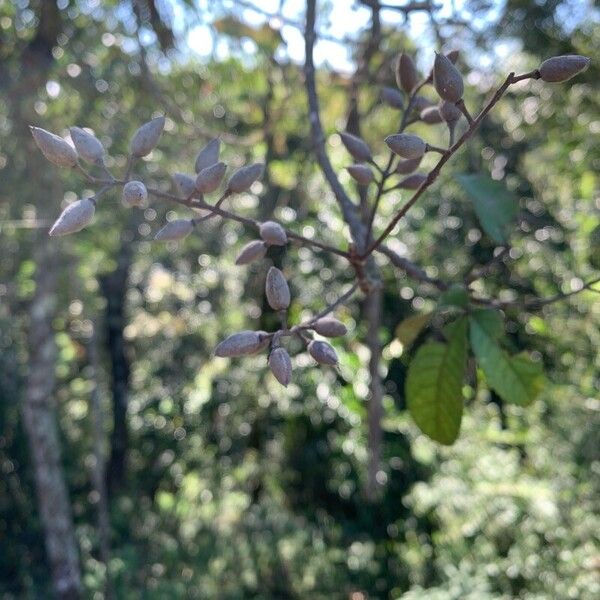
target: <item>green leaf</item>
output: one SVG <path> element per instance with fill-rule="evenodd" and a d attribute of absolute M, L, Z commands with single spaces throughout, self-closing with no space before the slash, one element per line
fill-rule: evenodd
<path fill-rule="evenodd" d="M 458 182 L 471 199 L 479 221 L 484 231 L 498 244 L 507 244 L 511 223 L 515 218 L 518 211 L 518 199 L 501 183 L 481 174 L 457 175 Z"/>
<path fill-rule="evenodd" d="M 419 313 L 408 317 L 399 323 L 395 331 L 395 335 L 405 349 L 411 346 L 422 330 L 429 322 L 433 313 L 428 312 L 426 313 Z"/>
<path fill-rule="evenodd" d="M 481 310 L 472 314 L 470 318 L 470 339 L 473 350 L 479 365 L 483 371 L 488 383 L 504 401 L 522 406 L 528 406 L 543 388 L 544 380 L 541 363 L 536 363 L 524 354 L 510 356 L 501 348 L 497 342 L 502 326 L 498 313 L 491 310 Z"/>
<path fill-rule="evenodd" d="M 406 383 L 406 393 L 408 408 L 415 422 L 424 433 L 437 442 L 448 445 L 452 444 L 459 435 L 463 409 L 462 386 L 467 357 L 467 320 L 463 317 L 446 327 L 447 343 L 429 342 L 420 347 L 409 367 Z"/>
<path fill-rule="evenodd" d="M 463 308 L 467 306 L 469 302 L 469 296 L 465 287 L 459 284 L 453 284 L 444 292 L 440 295 L 438 304 L 441 307 L 453 306 Z"/>

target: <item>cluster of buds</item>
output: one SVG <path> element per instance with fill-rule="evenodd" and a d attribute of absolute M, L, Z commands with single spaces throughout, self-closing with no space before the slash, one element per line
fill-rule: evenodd
<path fill-rule="evenodd" d="M 282 345 L 284 338 L 295 336 L 303 342 L 312 358 L 319 364 L 333 366 L 337 365 L 338 358 L 334 348 L 326 341 L 312 338 L 314 333 L 327 338 L 341 337 L 347 333 L 347 328 L 342 322 L 331 316 L 322 316 L 291 327 L 287 327 L 287 313 L 291 300 L 291 296 L 289 286 L 281 270 L 272 266 L 267 273 L 265 284 L 265 293 L 269 306 L 280 314 L 283 327 L 276 332 L 254 331 L 247 330 L 234 333 L 219 344 L 214 351 L 217 357 L 238 357 L 257 353 L 268 348 L 268 365 L 278 382 L 285 386 L 291 382 L 292 372 L 292 362 L 289 353 Z"/>

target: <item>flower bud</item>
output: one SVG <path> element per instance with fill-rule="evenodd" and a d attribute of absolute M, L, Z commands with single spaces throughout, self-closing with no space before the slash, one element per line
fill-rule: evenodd
<path fill-rule="evenodd" d="M 374 176 L 372 170 L 366 165 L 357 164 L 347 167 L 347 170 L 352 177 L 361 185 L 367 185 L 374 180 Z"/>
<path fill-rule="evenodd" d="M 464 88 L 462 77 L 460 73 L 448 58 L 442 54 L 436 53 L 433 71 L 433 78 L 434 86 L 439 96 L 444 100 L 455 103 L 459 101 L 463 96 Z"/>
<path fill-rule="evenodd" d="M 355 160 L 359 162 L 369 162 L 372 158 L 372 154 L 370 149 L 366 142 L 360 138 L 351 134 L 344 132 L 339 134 L 346 149 Z"/>
<path fill-rule="evenodd" d="M 194 225 L 192 221 L 188 219 L 176 219 L 165 224 L 155 235 L 154 239 L 157 241 L 171 241 L 180 240 L 186 237 L 193 231 Z"/>
<path fill-rule="evenodd" d="M 63 138 L 45 130 L 37 127 L 30 126 L 31 133 L 38 147 L 46 158 L 48 160 L 57 166 L 72 167 L 77 164 L 77 155 L 75 149 L 67 142 Z"/>
<path fill-rule="evenodd" d="M 426 150 L 426 144 L 420 137 L 410 134 L 394 134 L 385 138 L 385 142 L 393 152 L 404 158 L 415 159 L 422 157 Z"/>
<path fill-rule="evenodd" d="M 285 387 L 287 387 L 291 380 L 292 372 L 292 366 L 290 357 L 287 351 L 284 348 L 280 347 L 272 351 L 269 356 L 268 363 L 271 370 L 276 379 Z"/>
<path fill-rule="evenodd" d="M 220 139 L 215 138 L 208 142 L 208 143 L 198 154 L 195 161 L 195 172 L 197 173 L 215 164 L 219 161 L 220 145 Z"/>
<path fill-rule="evenodd" d="M 401 53 L 398 59 L 396 67 L 396 80 L 398 87 L 407 93 L 410 94 L 417 85 L 418 83 L 418 74 L 414 63 L 409 54 Z"/>
<path fill-rule="evenodd" d="M 264 241 L 271 245 L 283 246 L 287 244 L 287 235 L 284 229 L 280 224 L 273 221 L 266 221 L 260 225 L 259 234 Z"/>
<path fill-rule="evenodd" d="M 240 193 L 245 191 L 257 180 L 261 177 L 264 171 L 264 165 L 260 163 L 257 163 L 242 167 L 235 172 L 230 179 L 227 187 L 230 192 L 235 193 Z"/>
<path fill-rule="evenodd" d="M 151 120 L 143 125 L 137 130 L 132 139 L 130 145 L 130 153 L 134 156 L 139 158 L 148 155 L 156 146 L 159 140 L 163 130 L 165 122 L 165 117 L 161 116 Z"/>
<path fill-rule="evenodd" d="M 76 201 L 68 205 L 63 211 L 50 230 L 49 235 L 53 237 L 57 236 L 61 236 L 80 231 L 93 220 L 95 212 L 95 202 L 87 197 Z"/>
<path fill-rule="evenodd" d="M 265 257 L 268 247 L 264 241 L 258 240 L 254 240 L 244 246 L 238 255 L 235 261 L 235 265 L 245 265 L 261 259 Z"/>
<path fill-rule="evenodd" d="M 225 174 L 227 167 L 224 162 L 219 162 L 203 169 L 198 173 L 195 184 L 197 190 L 204 194 L 214 192 L 219 186 Z"/>
<path fill-rule="evenodd" d="M 102 143 L 93 135 L 78 127 L 70 127 L 70 135 L 78 155 L 87 162 L 95 164 L 102 163 L 105 153 Z"/>
<path fill-rule="evenodd" d="M 382 101 L 383 102 L 393 108 L 397 109 L 401 109 L 404 107 L 404 103 L 402 95 L 399 91 L 393 88 L 389 87 L 382 87 L 380 96 Z"/>
<path fill-rule="evenodd" d="M 284 310 L 288 308 L 290 303 L 290 292 L 289 287 L 281 271 L 275 267 L 271 267 L 267 274 L 265 286 L 265 290 L 268 303 L 275 310 Z"/>
<path fill-rule="evenodd" d="M 441 115 L 437 106 L 431 106 L 421 111 L 420 116 L 421 120 L 428 124 L 434 124 L 441 123 L 443 120 Z"/>
<path fill-rule="evenodd" d="M 541 79 L 546 82 L 563 82 L 568 80 L 583 71 L 586 70 L 590 63 L 590 58 L 579 55 L 564 55 L 553 57 L 546 60 L 542 63 L 539 69 Z"/>
<path fill-rule="evenodd" d="M 396 174 L 407 174 L 411 173 L 417 169 L 421 163 L 422 157 L 418 157 L 420 158 L 412 159 L 402 160 L 398 162 L 396 169 Z"/>
<path fill-rule="evenodd" d="M 453 103 L 444 100 L 441 103 L 439 109 L 440 114 L 445 121 L 450 124 L 455 123 L 459 120 L 462 114 L 459 108 Z"/>
<path fill-rule="evenodd" d="M 417 190 L 427 179 L 426 175 L 419 173 L 414 173 L 401 180 L 397 187 L 403 189 Z"/>
<path fill-rule="evenodd" d="M 337 337 L 345 335 L 347 332 L 347 328 L 342 322 L 335 318 L 331 317 L 322 317 L 313 324 L 311 328 L 317 333 L 326 337 Z"/>
<path fill-rule="evenodd" d="M 414 97 L 412 105 L 414 110 L 420 113 L 423 110 L 435 104 L 432 101 L 425 97 L 420 95 Z"/>
<path fill-rule="evenodd" d="M 142 206 L 146 203 L 148 196 L 146 186 L 140 181 L 133 180 L 126 183 L 123 188 L 122 199 L 123 204 L 128 207 L 138 207 Z"/>
<path fill-rule="evenodd" d="M 338 361 L 337 355 L 333 347 L 329 343 L 318 340 L 313 340 L 308 345 L 308 352 L 318 363 L 328 365 L 336 365 Z"/>
<path fill-rule="evenodd" d="M 178 191 L 181 196 L 188 198 L 193 195 L 196 191 L 196 182 L 195 178 L 185 174 L 176 172 L 173 176 L 173 180 Z"/>
<path fill-rule="evenodd" d="M 265 338 L 263 332 L 245 330 L 233 334 L 218 344 L 215 349 L 214 354 L 219 357 L 235 357 L 253 354 L 262 348 Z"/>

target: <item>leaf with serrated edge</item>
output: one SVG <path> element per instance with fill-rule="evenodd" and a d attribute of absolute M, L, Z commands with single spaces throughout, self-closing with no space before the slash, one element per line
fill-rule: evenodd
<path fill-rule="evenodd" d="M 460 429 L 463 407 L 462 387 L 467 357 L 467 319 L 463 317 L 446 327 L 447 343 L 429 342 L 419 348 L 409 367 L 406 383 L 406 395 L 408 408 L 416 424 L 428 436 L 441 444 L 450 445 L 457 439 Z"/>

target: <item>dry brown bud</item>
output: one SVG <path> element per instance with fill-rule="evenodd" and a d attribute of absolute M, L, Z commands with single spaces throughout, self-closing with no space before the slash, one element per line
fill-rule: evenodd
<path fill-rule="evenodd" d="M 249 264 L 257 260 L 261 260 L 266 254 L 268 247 L 266 243 L 260 240 L 254 240 L 244 246 L 237 257 L 235 263 L 237 265 L 244 265 Z"/>
<path fill-rule="evenodd" d="M 404 108 L 404 103 L 402 95 L 399 91 L 393 88 L 389 87 L 383 87 L 380 96 L 382 101 L 393 108 L 400 109 Z"/>
<path fill-rule="evenodd" d="M 288 308 L 290 303 L 290 292 L 289 287 L 282 272 L 277 267 L 271 267 L 267 274 L 265 286 L 265 290 L 268 303 L 275 310 L 284 310 Z"/>
<path fill-rule="evenodd" d="M 418 157 L 420 158 L 412 159 L 402 160 L 398 162 L 396 169 L 396 173 L 401 174 L 407 174 L 411 173 L 417 169 L 421 163 L 422 157 Z"/>
<path fill-rule="evenodd" d="M 154 239 L 157 241 L 171 241 L 180 240 L 186 237 L 193 231 L 194 225 L 192 221 L 188 219 L 176 219 L 165 224 L 155 235 Z"/>
<path fill-rule="evenodd" d="M 411 93 L 418 83 L 418 74 L 414 63 L 411 57 L 407 54 L 401 53 L 398 59 L 396 67 L 396 80 L 399 88 L 409 94 Z"/>
<path fill-rule="evenodd" d="M 198 154 L 195 161 L 195 171 L 197 173 L 215 164 L 219 161 L 220 145 L 220 139 L 215 138 L 208 142 L 208 143 Z"/>
<path fill-rule="evenodd" d="M 271 370 L 276 379 L 285 387 L 289 385 L 292 375 L 292 365 L 290 357 L 287 351 L 284 348 L 280 347 L 272 351 L 269 356 L 268 363 Z"/>
<path fill-rule="evenodd" d="M 461 118 L 462 114 L 459 108 L 453 103 L 446 101 L 442 101 L 440 105 L 439 110 L 440 114 L 444 120 L 448 123 L 455 123 Z"/>
<path fill-rule="evenodd" d="M 443 120 L 438 107 L 436 106 L 431 106 L 421 111 L 420 116 L 421 120 L 428 124 L 434 124 L 441 123 Z"/>
<path fill-rule="evenodd" d="M 337 355 L 333 347 L 329 343 L 318 340 L 313 340 L 308 345 L 308 352 L 318 363 L 328 365 L 336 365 L 338 361 Z"/>
<path fill-rule="evenodd" d="M 372 158 L 372 154 L 370 149 L 366 142 L 360 138 L 351 134 L 343 132 L 340 135 L 342 142 L 347 150 L 354 159 L 359 162 L 369 162 Z"/>
<path fill-rule="evenodd" d="M 77 163 L 77 154 L 74 148 L 67 142 L 63 138 L 56 135 L 41 128 L 30 126 L 31 133 L 37 145 L 47 160 L 58 166 L 67 167 L 74 167 Z"/>
<path fill-rule="evenodd" d="M 214 192 L 219 186 L 225 174 L 227 167 L 222 161 L 205 168 L 198 173 L 195 184 L 197 190 L 204 194 Z"/>
<path fill-rule="evenodd" d="M 326 337 L 337 337 L 345 335 L 347 332 L 346 326 L 339 320 L 333 317 L 322 317 L 313 324 L 312 329 L 319 334 Z"/>
<path fill-rule="evenodd" d="M 394 134 L 385 138 L 385 142 L 393 152 L 404 158 L 413 159 L 417 159 L 422 157 L 426 150 L 426 143 L 418 136 L 410 134 Z"/>
<path fill-rule="evenodd" d="M 541 79 L 546 82 L 563 82 L 568 80 L 587 69 L 590 63 L 590 58 L 579 55 L 563 55 L 561 56 L 553 57 L 546 60 L 542 63 L 539 69 Z"/>
<path fill-rule="evenodd" d="M 273 221 L 266 221 L 260 225 L 259 232 L 262 239 L 269 244 L 272 245 L 284 246 L 288 241 L 286 232 L 280 224 Z"/>
<path fill-rule="evenodd" d="M 133 156 L 138 157 L 142 157 L 148 155 L 156 146 L 159 140 L 163 130 L 165 122 L 165 117 L 161 116 L 151 120 L 143 125 L 137 130 L 132 139 L 130 145 L 130 151 Z"/>
<path fill-rule="evenodd" d="M 237 357 L 252 354 L 260 350 L 264 345 L 265 338 L 263 332 L 245 330 L 233 334 L 217 345 L 214 352 L 217 357 Z"/>
<path fill-rule="evenodd" d="M 434 85 L 439 96 L 444 100 L 455 103 L 459 101 L 463 96 L 464 88 L 462 76 L 449 59 L 443 54 L 436 53 L 433 72 L 433 79 Z"/>
<path fill-rule="evenodd" d="M 352 177 L 361 185 L 367 185 L 374 180 L 374 176 L 372 170 L 368 166 L 364 165 L 357 164 L 347 167 L 347 170 Z"/>
<path fill-rule="evenodd" d="M 264 165 L 260 163 L 256 163 L 254 164 L 242 167 L 235 172 L 230 179 L 227 187 L 230 192 L 235 193 L 240 193 L 245 191 L 250 188 L 251 185 L 261 177 L 264 171 Z"/>
<path fill-rule="evenodd" d="M 193 195 L 196 190 L 196 182 L 195 178 L 185 174 L 177 172 L 173 176 L 173 180 L 178 191 L 183 197 L 188 198 Z"/>
<path fill-rule="evenodd" d="M 402 189 L 406 189 L 415 190 L 419 188 L 427 179 L 426 175 L 419 173 L 413 173 L 402 180 L 398 183 L 398 187 Z"/>
<path fill-rule="evenodd" d="M 126 183 L 123 188 L 122 199 L 123 204 L 128 207 L 138 207 L 142 206 L 146 203 L 148 196 L 146 186 L 140 181 L 133 180 Z"/>
<path fill-rule="evenodd" d="M 95 209 L 95 202 L 87 197 L 76 201 L 68 205 L 63 211 L 50 230 L 49 235 L 53 237 L 57 236 L 61 236 L 80 231 L 93 220 Z"/>
<path fill-rule="evenodd" d="M 78 155 L 87 162 L 95 164 L 102 163 L 105 153 L 102 143 L 93 135 L 78 127 L 70 127 L 70 135 Z"/>

